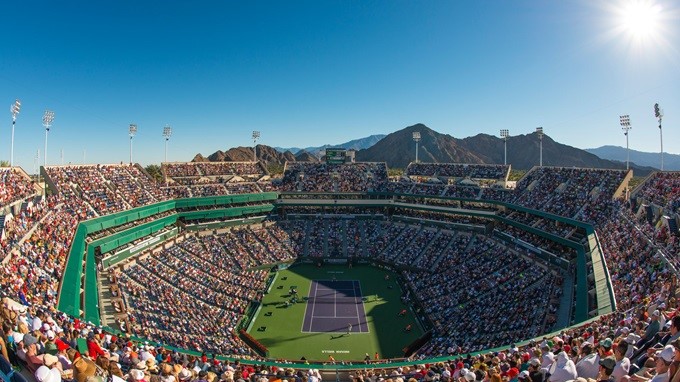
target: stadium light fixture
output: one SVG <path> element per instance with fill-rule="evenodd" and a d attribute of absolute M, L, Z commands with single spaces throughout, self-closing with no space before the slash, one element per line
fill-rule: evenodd
<path fill-rule="evenodd" d="M 500 135 L 501 137 L 504 141 L 504 165 L 507 165 L 507 143 L 509 136 L 509 130 L 507 129 L 501 129 L 500 131 Z"/>
<path fill-rule="evenodd" d="M 48 133 L 53 122 L 55 114 L 53 111 L 47 110 L 44 113 L 42 120 L 43 124 L 45 128 L 45 138 L 44 161 L 44 165 L 46 168 L 47 164 L 47 151 Z"/>
<path fill-rule="evenodd" d="M 167 151 L 169 138 L 171 137 L 172 133 L 172 129 L 170 126 L 166 124 L 166 125 L 163 129 L 162 136 L 164 137 L 165 141 L 165 145 L 164 162 L 167 162 Z"/>
<path fill-rule="evenodd" d="M 254 144 L 254 162 L 255 162 L 259 161 L 257 160 L 256 143 L 257 141 L 260 137 L 260 132 L 258 131 L 253 131 L 252 133 L 252 137 Z"/>
<path fill-rule="evenodd" d="M 11 142 L 10 163 L 10 167 L 14 166 L 13 165 L 13 159 L 14 137 L 14 130 L 15 126 L 16 118 L 20 111 L 21 104 L 19 100 L 17 99 L 16 98 L 14 105 L 13 103 L 10 107 L 10 111 L 12 115 L 12 119 Z"/>
<path fill-rule="evenodd" d="M 537 127 L 536 130 L 536 132 L 539 138 L 539 166 L 541 167 L 543 166 L 542 155 L 542 142 L 544 134 L 543 131 L 543 127 Z"/>
<path fill-rule="evenodd" d="M 622 127 L 623 132 L 624 130 L 624 134 L 626 137 L 626 147 L 627 153 L 626 168 L 628 171 L 629 167 L 629 132 L 632 128 L 629 115 L 624 115 L 620 116 L 620 124 Z"/>
<path fill-rule="evenodd" d="M 663 110 L 660 110 L 658 102 L 657 104 L 656 102 L 654 106 L 655 116 L 658 121 L 658 125 L 660 133 L 660 146 L 661 166 L 661 170 L 662 172 L 664 168 L 663 153 L 663 147 L 662 126 Z"/>
<path fill-rule="evenodd" d="M 418 163 L 418 150 L 419 142 L 421 139 L 421 133 L 419 132 L 413 132 L 412 136 L 414 141 L 415 141 L 415 145 L 416 149 L 415 154 L 415 163 Z"/>
<path fill-rule="evenodd" d="M 136 134 L 138 130 L 138 128 L 136 124 L 130 124 L 129 127 L 130 147 L 130 164 L 134 163 L 133 162 L 132 155 L 132 142 L 133 138 Z"/>

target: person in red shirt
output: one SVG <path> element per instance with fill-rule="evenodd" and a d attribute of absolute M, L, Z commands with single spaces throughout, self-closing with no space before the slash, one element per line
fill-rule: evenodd
<path fill-rule="evenodd" d="M 103 356 L 107 357 L 108 355 L 100 346 L 96 339 L 95 333 L 90 333 L 87 340 L 87 345 L 89 357 L 95 361 L 99 356 Z"/>

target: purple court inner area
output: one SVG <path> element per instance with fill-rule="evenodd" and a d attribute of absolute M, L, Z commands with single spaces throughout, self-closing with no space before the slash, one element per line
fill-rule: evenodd
<path fill-rule="evenodd" d="M 347 333 L 350 329 L 352 333 L 369 333 L 359 280 L 312 280 L 302 328 L 302 332 L 330 332 Z"/>

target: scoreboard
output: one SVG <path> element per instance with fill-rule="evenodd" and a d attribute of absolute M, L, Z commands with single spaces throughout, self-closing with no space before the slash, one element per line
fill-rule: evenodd
<path fill-rule="evenodd" d="M 341 164 L 345 163 L 346 155 L 346 150 L 341 148 L 326 148 L 326 164 Z"/>

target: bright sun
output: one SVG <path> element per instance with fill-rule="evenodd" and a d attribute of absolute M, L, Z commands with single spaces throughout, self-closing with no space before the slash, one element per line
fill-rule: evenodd
<path fill-rule="evenodd" d="M 621 27 L 633 38 L 637 40 L 643 40 L 653 38 L 658 31 L 660 19 L 660 7 L 647 0 L 629 0 L 627 4 L 621 9 Z"/>

